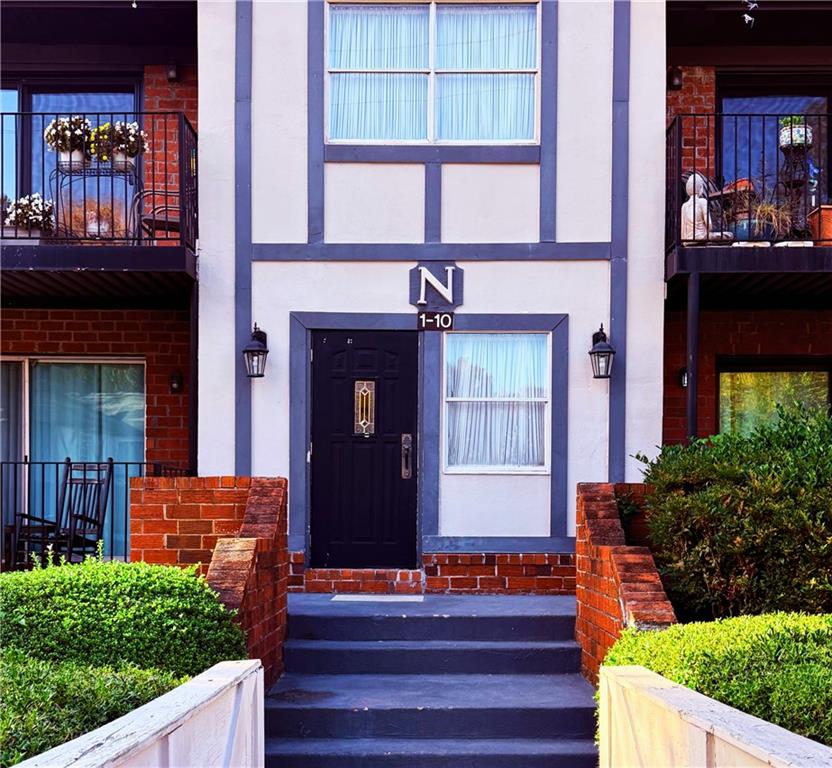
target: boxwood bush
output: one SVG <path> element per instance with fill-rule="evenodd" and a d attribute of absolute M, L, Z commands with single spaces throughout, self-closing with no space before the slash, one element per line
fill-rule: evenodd
<path fill-rule="evenodd" d="M 247 657 L 242 631 L 204 579 L 196 575 L 195 571 L 141 563 L 104 562 L 90 557 L 82 564 L 57 566 L 0 575 L 0 649 L 17 649 L 34 658 L 57 661 L 73 661 L 89 665 L 119 667 L 126 664 L 168 671 L 175 675 L 194 675 L 222 660 Z"/>
<path fill-rule="evenodd" d="M 681 617 L 709 618 L 781 610 L 816 612 L 832 611 L 832 417 L 826 410 L 810 411 L 798 405 L 788 408 L 779 407 L 776 421 L 746 436 L 722 434 L 687 445 L 666 446 L 653 462 L 641 457 L 646 464 L 645 481 L 650 487 L 646 500 L 647 520 L 656 560 L 671 599 Z"/>
<path fill-rule="evenodd" d="M 87 666 L 71 662 L 51 662 L 30 658 L 16 650 L 0 651 L 0 767 L 5 768 L 92 730 L 167 692 L 182 681 L 171 673 L 158 670 L 144 670 L 131 666 L 116 668 Z"/>
<path fill-rule="evenodd" d="M 813 615 L 773 613 L 673 626 L 661 632 L 626 630 L 607 654 L 603 665 L 640 665 L 724 703 L 832 747 L 832 615 Z"/>

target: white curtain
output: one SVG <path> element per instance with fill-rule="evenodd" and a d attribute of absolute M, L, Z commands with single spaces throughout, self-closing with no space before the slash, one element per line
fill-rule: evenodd
<path fill-rule="evenodd" d="M 536 7 L 523 5 L 492 6 L 438 5 L 436 33 L 436 70 L 483 70 L 483 74 L 436 74 L 436 135 L 439 140 L 530 140 L 534 138 L 535 96 L 535 76 L 531 74 L 512 74 L 511 70 L 536 69 L 537 62 Z M 508 70 L 496 73 L 488 70 Z"/>
<path fill-rule="evenodd" d="M 547 400 L 549 396 L 546 334 L 467 334 L 455 333 L 447 335 L 446 350 L 446 415 L 447 467 L 543 467 L 545 463 L 545 420 Z"/>
<path fill-rule="evenodd" d="M 329 138 L 334 139 L 395 140 L 418 140 L 427 138 L 427 104 L 428 78 L 426 74 L 412 73 L 382 73 L 377 70 L 427 69 L 429 65 L 429 6 L 363 6 L 331 5 L 330 10 L 329 39 L 329 69 L 370 70 L 366 73 L 332 73 L 329 85 Z"/>

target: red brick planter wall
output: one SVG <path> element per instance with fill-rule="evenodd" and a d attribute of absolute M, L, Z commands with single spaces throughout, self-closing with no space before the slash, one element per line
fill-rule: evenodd
<path fill-rule="evenodd" d="M 225 605 L 238 612 L 238 619 L 246 634 L 249 657 L 262 659 L 267 685 L 277 679 L 282 671 L 282 648 L 286 627 L 289 562 L 287 543 L 286 480 L 282 478 L 216 477 L 184 478 L 135 478 L 131 480 L 131 560 L 186 566 L 198 562 L 212 587 L 218 591 Z"/>
<path fill-rule="evenodd" d="M 188 386 L 190 359 L 190 338 L 188 311 L 153 309 L 98 310 L 84 309 L 23 309 L 3 308 L 0 318 L 0 349 L 4 354 L 42 356 L 134 357 L 144 359 L 146 364 L 146 461 L 187 467 L 189 459 Z M 185 377 L 181 392 L 170 393 L 170 374 L 179 370 Z"/>
<path fill-rule="evenodd" d="M 565 553 L 428 553 L 423 555 L 423 569 L 409 570 L 385 569 L 305 569 L 303 552 L 291 552 L 290 591 L 323 592 L 365 592 L 385 594 L 459 593 L 490 594 L 573 594 L 575 590 L 575 555 Z"/>
<path fill-rule="evenodd" d="M 249 495 L 250 477 L 135 478 L 131 481 L 130 520 L 131 529 L 130 544 L 131 560 L 184 566 L 201 563 L 201 573 L 206 573 L 218 539 L 236 536 L 242 526 Z"/>
<path fill-rule="evenodd" d="M 699 406 L 697 432 L 700 437 L 718 432 L 717 372 L 716 357 L 739 356 L 817 357 L 819 361 L 832 356 L 832 310 L 714 310 L 701 312 L 699 340 Z M 686 317 L 683 311 L 665 313 L 663 443 L 680 443 L 686 439 L 686 391 L 679 383 L 679 372 L 686 364 Z"/>
<path fill-rule="evenodd" d="M 637 485 L 622 485 L 583 483 L 578 485 L 577 508 L 577 537 L 576 541 L 577 569 L 576 597 L 577 601 L 576 639 L 582 649 L 581 671 L 593 684 L 597 683 L 598 670 L 607 652 L 625 627 L 662 628 L 676 622 L 675 615 L 664 591 L 651 553 L 647 547 L 627 546 L 619 517 L 616 491 L 636 497 L 643 493 Z"/>
<path fill-rule="evenodd" d="M 283 643 L 286 638 L 288 574 L 286 480 L 282 478 L 252 478 L 244 519 L 237 538 L 229 538 L 218 541 L 207 575 L 208 582 L 216 590 L 227 607 L 238 611 L 238 619 L 246 634 L 248 652 L 251 658 L 260 658 L 264 667 L 265 684 L 269 685 L 278 679 L 283 670 Z"/>

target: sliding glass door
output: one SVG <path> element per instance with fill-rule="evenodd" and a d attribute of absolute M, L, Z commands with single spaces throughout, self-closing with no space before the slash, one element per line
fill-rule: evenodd
<path fill-rule="evenodd" d="M 51 518 L 56 515 L 58 491 L 63 471 L 59 464 L 68 458 L 73 462 L 103 462 L 111 457 L 117 464 L 112 484 L 111 499 L 104 534 L 105 554 L 121 557 L 128 553 L 129 527 L 126 502 L 130 477 L 141 474 L 145 442 L 145 397 L 144 364 L 136 362 L 92 362 L 30 359 L 26 361 L 3 361 L 0 397 L 0 420 L 3 461 L 22 461 L 25 455 L 33 463 L 25 469 L 18 465 L 4 465 L 3 512 L 5 525 L 13 522 L 14 510 L 24 504 L 37 514 Z M 56 462 L 45 466 L 37 462 Z"/>

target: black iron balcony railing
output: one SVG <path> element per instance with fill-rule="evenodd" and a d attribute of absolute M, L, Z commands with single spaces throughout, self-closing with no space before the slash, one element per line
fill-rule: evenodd
<path fill-rule="evenodd" d="M 181 245 L 195 251 L 197 235 L 197 134 L 185 116 L 179 112 L 97 113 L 72 114 L 38 113 L 0 113 L 0 190 L 2 194 L 3 238 L 4 244 L 82 244 Z"/>
<path fill-rule="evenodd" d="M 792 244 L 832 245 L 832 209 L 827 207 L 831 198 L 829 114 L 782 115 L 770 114 L 685 114 L 675 117 L 667 130 L 666 161 L 666 246 L 669 250 L 679 245 Z"/>
<path fill-rule="evenodd" d="M 2 568 L 6 570 L 22 562 L 28 564 L 32 557 L 42 559 L 44 549 L 51 544 L 56 557 L 66 553 L 62 549 L 66 536 L 60 533 L 70 528 L 68 484 L 77 483 L 80 475 L 82 480 L 101 476 L 100 468 L 109 466 L 109 462 L 80 462 L 67 458 L 64 462 L 31 461 L 0 461 L 0 510 L 2 514 Z M 189 470 L 158 463 L 114 461 L 108 481 L 100 535 L 105 559 L 129 560 L 130 547 L 130 479 L 134 477 L 169 477 L 190 475 Z M 27 526 L 36 532 L 25 542 L 19 533 Z"/>

